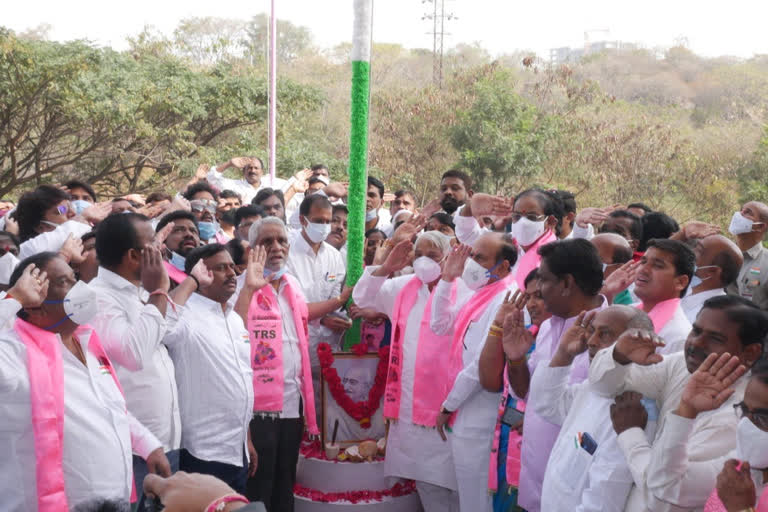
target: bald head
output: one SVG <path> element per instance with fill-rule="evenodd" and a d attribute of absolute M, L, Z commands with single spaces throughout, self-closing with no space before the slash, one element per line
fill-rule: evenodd
<path fill-rule="evenodd" d="M 629 329 L 640 329 L 653 331 L 653 325 L 649 317 L 642 309 L 621 305 L 612 305 L 597 312 L 592 320 L 590 336 L 587 343 L 590 361 L 598 351 L 611 345 L 624 332 Z"/>
<path fill-rule="evenodd" d="M 697 240 L 694 249 L 696 257 L 696 264 L 699 269 L 696 274 L 702 280 L 702 284 L 692 289 L 694 293 L 725 287 L 736 280 L 743 263 L 743 255 L 738 246 L 731 240 L 721 235 L 713 235 Z"/>

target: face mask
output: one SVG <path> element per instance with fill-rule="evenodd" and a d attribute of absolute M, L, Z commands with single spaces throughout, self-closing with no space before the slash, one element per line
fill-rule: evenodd
<path fill-rule="evenodd" d="M 522 216 L 518 221 L 512 224 L 511 232 L 519 244 L 523 246 L 528 246 L 534 243 L 546 230 L 545 224 L 545 220 L 539 221 L 532 221 Z"/>
<path fill-rule="evenodd" d="M 373 209 L 366 212 L 365 219 L 366 222 L 370 222 L 378 217 L 378 209 Z"/>
<path fill-rule="evenodd" d="M 309 222 L 304 228 L 308 238 L 314 243 L 319 243 L 324 241 L 331 232 L 331 225 L 327 224 L 313 223 Z"/>
<path fill-rule="evenodd" d="M 72 200 L 71 204 L 76 215 L 80 215 L 83 211 L 93 205 L 89 202 L 84 200 Z"/>
<path fill-rule="evenodd" d="M 692 289 L 702 284 L 704 280 L 711 278 L 713 276 L 709 276 L 705 278 L 701 278 L 696 274 L 698 270 L 710 268 L 714 268 L 717 267 L 713 265 L 704 266 L 700 267 L 695 266 L 692 278 L 688 289 L 690 294 Z"/>
<path fill-rule="evenodd" d="M 284 266 L 277 271 L 273 271 L 265 268 L 263 273 L 264 277 L 270 281 L 278 280 L 284 275 L 286 271 L 286 267 Z"/>
<path fill-rule="evenodd" d="M 198 225 L 199 236 L 201 241 L 207 241 L 214 237 L 219 228 L 218 223 L 212 222 L 199 222 Z"/>
<path fill-rule="evenodd" d="M 737 454 L 739 459 L 748 462 L 753 469 L 763 469 L 768 468 L 768 450 L 765 449 L 768 445 L 768 433 L 760 429 L 747 417 L 740 418 L 737 430 Z"/>
<path fill-rule="evenodd" d="M 487 284 L 487 283 L 491 277 L 499 277 L 492 273 L 501 262 L 496 263 L 490 270 L 483 267 L 473 259 L 468 259 L 466 263 L 462 274 L 462 278 L 467 286 L 472 290 L 476 290 Z"/>
<path fill-rule="evenodd" d="M 10 252 L 6 252 L 0 259 L 0 284 L 7 285 L 9 284 L 10 278 L 13 271 L 16 267 L 20 261 Z"/>
<path fill-rule="evenodd" d="M 432 259 L 423 255 L 422 257 L 416 258 L 413 263 L 413 270 L 416 276 L 425 284 L 431 283 L 440 277 L 441 273 L 440 265 Z"/>
<path fill-rule="evenodd" d="M 735 212 L 733 216 L 730 224 L 728 230 L 732 235 L 736 235 L 748 233 L 752 231 L 754 222 L 751 220 L 745 217 L 739 212 Z"/>
<path fill-rule="evenodd" d="M 63 300 L 45 300 L 42 304 L 63 304 L 63 308 L 67 316 L 45 329 L 50 330 L 61 324 L 69 318 L 73 322 L 79 325 L 83 325 L 87 323 L 94 317 L 97 312 L 97 307 L 96 296 L 93 290 L 83 281 L 78 281 L 69 291 Z"/>
<path fill-rule="evenodd" d="M 177 253 L 172 251 L 170 262 L 174 267 L 183 272 L 185 271 L 185 258 Z"/>

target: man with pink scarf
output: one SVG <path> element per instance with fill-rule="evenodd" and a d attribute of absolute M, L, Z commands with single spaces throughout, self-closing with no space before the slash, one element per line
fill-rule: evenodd
<path fill-rule="evenodd" d="M 500 394 L 498 390 L 490 391 L 484 390 L 479 382 L 478 362 L 484 341 L 493 323 L 496 313 L 507 293 L 517 289 L 511 270 L 517 261 L 517 248 L 510 236 L 497 233 L 489 233 L 479 236 L 472 248 L 460 246 L 450 254 L 444 265 L 442 278 L 437 285 L 431 313 L 431 328 L 434 333 L 445 336 L 451 335 L 449 374 L 444 384 L 449 391 L 437 418 L 438 433 L 449 443 L 453 456 L 461 511 L 490 511 L 492 504 L 491 496 L 488 490 L 488 455 L 492 444 Z M 474 292 L 457 296 L 455 303 L 451 300 L 452 284 L 459 277 Z M 454 429 L 446 436 L 444 432 L 452 420 Z"/>
<path fill-rule="evenodd" d="M 441 275 L 440 263 L 451 250 L 450 239 L 436 230 L 420 234 L 415 245 L 406 240 L 396 246 L 382 265 L 367 267 L 353 293 L 354 302 L 362 308 L 371 308 L 388 316 L 393 324 L 393 338 L 390 347 L 390 367 L 384 401 L 384 416 L 391 421 L 388 435 L 385 473 L 389 476 L 414 479 L 425 512 L 458 511 L 457 484 L 450 447 L 437 436 L 434 430 L 439 410 L 447 394 L 438 384 L 447 370 L 451 337 L 434 334 L 429 327 L 430 317 L 436 287 Z M 408 255 L 415 249 L 414 274 L 390 277 L 409 263 Z M 456 280 L 454 288 L 464 287 L 461 280 Z"/>

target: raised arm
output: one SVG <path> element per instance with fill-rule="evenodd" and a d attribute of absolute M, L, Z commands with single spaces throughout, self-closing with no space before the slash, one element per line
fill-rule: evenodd
<path fill-rule="evenodd" d="M 431 311 L 430 328 L 437 335 L 448 335 L 452 333 L 458 312 L 470 297 L 458 297 L 455 303 L 451 304 L 451 283 L 462 275 L 465 263 L 471 252 L 471 247 L 462 244 L 451 251 L 443 265 L 442 276 L 436 287 Z"/>
<path fill-rule="evenodd" d="M 717 477 L 733 446 L 733 424 L 712 424 L 707 428 L 696 429 L 695 420 L 699 414 L 720 409 L 735 391 L 734 384 L 746 373 L 746 369 L 735 356 L 726 353 L 718 355 L 713 353 L 709 355 L 687 382 L 677 409 L 667 416 L 665 427 L 655 441 L 648 468 L 647 479 L 649 509 L 663 511 L 674 511 L 676 507 L 691 508 L 702 508 L 710 492 L 715 486 Z M 691 457 L 690 451 L 699 450 L 698 456 Z M 706 445 L 706 458 L 700 451 Z"/>

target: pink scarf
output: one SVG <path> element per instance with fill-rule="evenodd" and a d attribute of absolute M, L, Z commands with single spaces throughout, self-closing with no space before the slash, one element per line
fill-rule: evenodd
<path fill-rule="evenodd" d="M 672 298 L 674 299 L 669 299 L 656 304 L 648 314 L 654 326 L 654 330 L 657 335 L 660 332 L 674 315 L 680 303 L 680 298 Z M 642 303 L 636 307 L 642 308 Z"/>
<path fill-rule="evenodd" d="M 488 305 L 495 296 L 503 292 L 514 279 L 514 275 L 510 273 L 504 278 L 477 290 L 467 303 L 461 308 L 456 317 L 451 345 L 449 364 L 446 368 L 443 393 L 446 397 L 450 392 L 457 377 L 463 367 L 463 360 L 462 356 L 466 331 L 470 323 L 480 317 L 485 311 Z"/>
<path fill-rule="evenodd" d="M 489 464 L 489 475 L 488 484 L 489 490 L 493 493 L 498 491 L 498 454 L 500 445 L 502 420 L 509 396 L 511 396 L 506 364 L 505 363 L 503 374 L 504 388 L 500 402 Z M 521 466 L 522 435 L 516 430 L 511 429 L 509 433 L 506 459 L 505 476 L 507 486 L 515 488 L 519 487 L 519 481 Z M 515 406 L 519 411 L 524 412 L 527 404 L 521 399 L 517 399 Z M 535 337 L 538 333 L 540 326 L 532 325 L 527 328 Z"/>
<path fill-rule="evenodd" d="M 440 407 L 448 394 L 436 392 L 435 383 L 442 382 L 448 378 L 447 372 L 449 367 L 449 351 L 444 349 L 451 344 L 451 336 L 440 336 L 433 333 L 430 327 L 431 309 L 434 293 L 434 289 L 429 295 L 422 314 L 417 347 L 413 389 L 413 397 L 412 422 L 417 425 L 434 428 Z M 384 400 L 384 417 L 395 420 L 399 418 L 402 388 L 403 345 L 408 318 L 418 296 L 419 290 L 423 284 L 419 278 L 413 277 L 396 296 L 393 312 L 392 324 L 394 332 L 390 349 L 389 369 Z M 456 293 L 456 285 L 454 281 L 451 290 L 451 302 L 455 303 Z"/>
<path fill-rule="evenodd" d="M 164 265 L 170 278 L 174 283 L 179 284 L 186 279 L 187 275 L 186 273 L 180 270 L 168 261 L 163 261 Z"/>
<path fill-rule="evenodd" d="M 279 413 L 283 410 L 284 377 L 283 370 L 283 339 L 282 318 L 277 297 L 272 286 L 268 285 L 255 292 L 249 306 L 247 327 L 249 332 L 251 351 L 251 363 L 253 371 L 254 403 L 254 412 Z M 316 420 L 314 397 L 308 346 L 308 309 L 306 303 L 296 291 L 300 289 L 298 285 L 290 275 L 284 275 L 285 289 L 293 315 L 293 321 L 298 335 L 301 358 L 301 391 L 304 407 L 304 415 L 310 435 L 317 436 L 319 432 Z"/>
<path fill-rule="evenodd" d="M 39 328 L 21 319 L 16 319 L 14 326 L 17 333 L 27 349 L 27 369 L 29 376 L 32 426 L 34 435 L 36 466 L 36 477 L 39 512 L 57 512 L 68 509 L 62 463 L 64 415 L 64 384 L 61 345 L 56 334 Z M 102 346 L 96 333 L 86 326 L 79 326 L 75 334 L 90 332 L 89 349 L 103 367 L 108 369 L 121 393 L 122 389 L 113 367 Z M 132 490 L 131 501 L 135 503 L 135 486 Z"/>
<path fill-rule="evenodd" d="M 516 273 L 516 280 L 519 289 L 525 291 L 525 279 L 531 271 L 539 266 L 541 257 L 538 253 L 538 248 L 549 243 L 557 240 L 557 238 L 551 230 L 548 230 L 530 247 L 525 251 L 517 266 Z"/>

